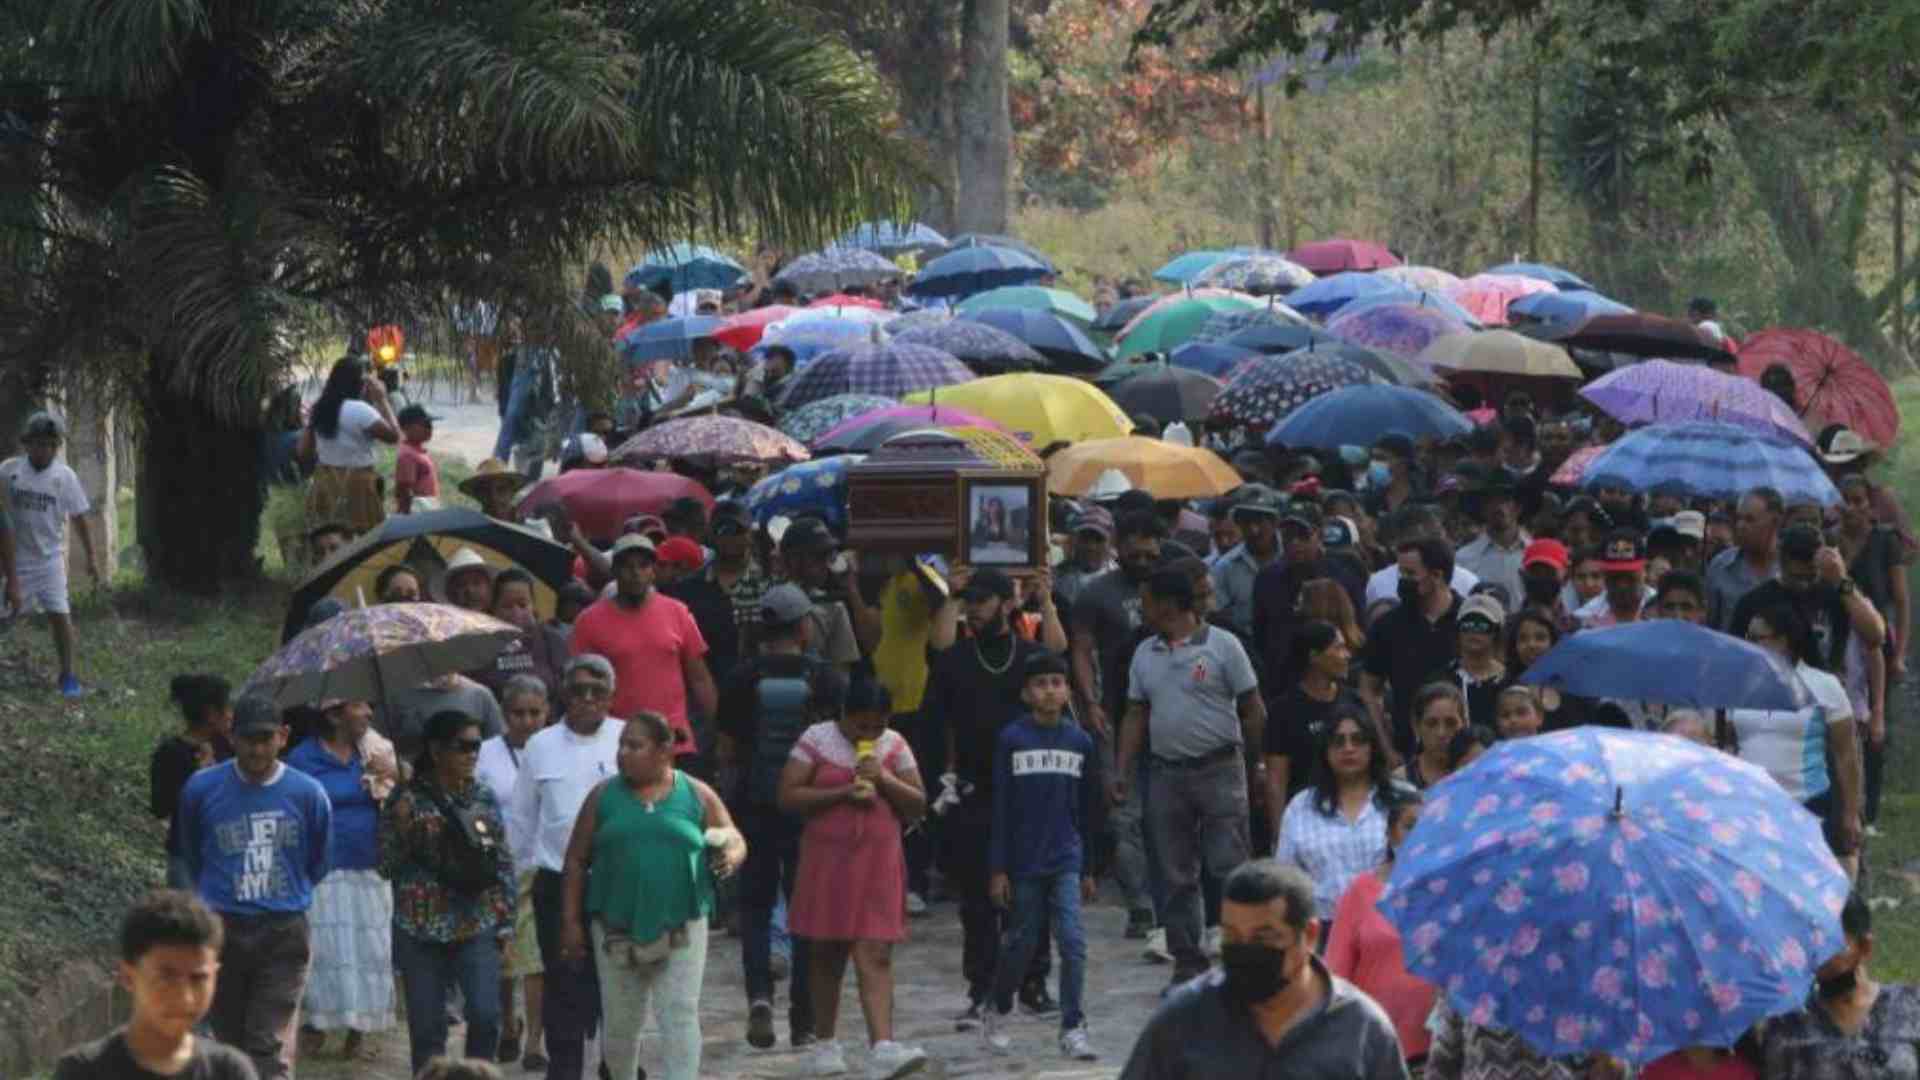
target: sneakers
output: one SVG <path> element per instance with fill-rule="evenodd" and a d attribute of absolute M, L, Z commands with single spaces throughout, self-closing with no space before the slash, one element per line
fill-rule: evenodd
<path fill-rule="evenodd" d="M 1062 1032 L 1059 1041 L 1060 1048 L 1063 1056 L 1070 1060 L 1089 1062 L 1098 1060 L 1099 1055 L 1091 1044 L 1087 1028 L 1084 1024 L 1078 1027 Z"/>
<path fill-rule="evenodd" d="M 83 696 L 84 691 L 75 674 L 69 673 L 61 677 L 59 689 L 63 697 L 70 699 L 77 699 Z"/>
<path fill-rule="evenodd" d="M 1205 928 L 1203 935 L 1202 948 L 1204 953 L 1208 958 L 1216 960 L 1220 957 L 1221 950 L 1222 930 L 1217 926 Z"/>
<path fill-rule="evenodd" d="M 1146 938 L 1152 930 L 1154 925 L 1153 912 L 1149 909 L 1135 909 L 1130 911 L 1124 937 L 1131 940 L 1141 940 Z"/>
<path fill-rule="evenodd" d="M 770 1001 L 761 999 L 751 1002 L 747 1030 L 747 1040 L 751 1046 L 757 1049 L 768 1049 L 775 1045 L 776 1039 L 774 1027 L 774 1011 Z"/>
<path fill-rule="evenodd" d="M 1047 1016 L 1056 1014 L 1059 1010 L 1058 1004 L 1050 994 L 1044 981 L 1035 981 L 1024 986 L 1018 994 L 1018 1000 L 1027 1014 L 1034 1016 Z"/>
<path fill-rule="evenodd" d="M 1012 1044 L 1011 1036 L 1007 1030 L 1009 1018 L 1006 1014 L 999 1013 L 997 1009 L 986 1009 L 983 1014 L 982 1033 L 982 1041 L 991 1052 L 998 1054 L 1010 1053 Z"/>
<path fill-rule="evenodd" d="M 1171 963 L 1173 958 L 1167 944 L 1167 930 L 1163 927 L 1154 927 L 1146 936 L 1147 943 L 1143 953 L 1145 960 L 1156 963 Z"/>
<path fill-rule="evenodd" d="M 965 1032 L 977 1030 L 981 1027 L 986 1009 L 982 1000 L 970 1000 L 966 1009 L 955 1017 L 954 1025 L 957 1032 Z"/>
<path fill-rule="evenodd" d="M 820 1077 L 844 1075 L 848 1070 L 846 1058 L 837 1040 L 824 1040 L 815 1044 L 809 1058 L 807 1071 L 808 1075 Z"/>
<path fill-rule="evenodd" d="M 924 1050 L 888 1040 L 875 1043 L 870 1050 L 866 1074 L 869 1080 L 895 1080 L 919 1071 L 928 1063 L 928 1057 Z"/>
<path fill-rule="evenodd" d="M 791 1029 L 790 1034 L 790 1046 L 796 1050 L 805 1049 L 815 1046 L 819 1041 L 817 1035 L 811 1030 Z"/>
<path fill-rule="evenodd" d="M 905 904 L 907 915 L 914 918 L 923 917 L 928 913 L 928 906 L 924 898 L 918 892 L 907 892 Z"/>

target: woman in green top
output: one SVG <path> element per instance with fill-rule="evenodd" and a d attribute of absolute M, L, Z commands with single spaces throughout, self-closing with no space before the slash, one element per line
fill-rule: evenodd
<path fill-rule="evenodd" d="M 601 783 L 586 797 L 570 838 L 565 865 L 561 951 L 571 963 L 584 961 L 589 922 L 600 980 L 606 1063 L 613 1077 L 634 1076 L 641 1028 L 650 997 L 665 1049 L 665 1080 L 695 1080 L 699 1072 L 702 1040 L 698 1009 L 706 959 L 708 924 L 714 901 L 714 875 L 730 876 L 745 859 L 746 845 L 721 800 L 708 785 L 675 769 L 673 733 L 664 715 L 644 710 L 626 723 L 617 752 L 618 774 Z"/>

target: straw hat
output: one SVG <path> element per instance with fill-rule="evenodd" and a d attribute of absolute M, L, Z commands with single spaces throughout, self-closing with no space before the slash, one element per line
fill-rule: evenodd
<path fill-rule="evenodd" d="M 528 483 L 528 478 L 523 474 L 513 470 L 507 464 L 496 458 L 489 457 L 481 462 L 472 475 L 460 483 L 459 488 L 464 494 L 476 499 L 482 498 L 480 493 L 482 489 L 493 484 L 510 482 L 514 491 Z"/>

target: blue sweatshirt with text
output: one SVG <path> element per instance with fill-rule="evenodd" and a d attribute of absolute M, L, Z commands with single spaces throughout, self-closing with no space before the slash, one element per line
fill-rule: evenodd
<path fill-rule="evenodd" d="M 1086 873 L 1085 836 L 1089 835 L 1099 793 L 1098 760 L 1092 738 L 1065 714 L 1056 726 L 1042 726 L 1024 711 L 1000 730 L 994 757 L 994 808 L 989 869 L 1016 879 Z"/>
<path fill-rule="evenodd" d="M 304 913 L 311 904 L 313 888 L 331 869 L 331 803 L 319 781 L 284 763 L 272 783 L 254 784 L 241 776 L 233 760 L 195 772 L 183 791 L 176 819 L 186 861 L 200 897 L 217 913 L 244 916 Z"/>

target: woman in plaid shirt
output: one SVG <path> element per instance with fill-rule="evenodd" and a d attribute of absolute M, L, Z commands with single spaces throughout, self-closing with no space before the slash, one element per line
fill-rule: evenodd
<path fill-rule="evenodd" d="M 1402 790 L 1391 781 L 1387 749 L 1363 708 L 1347 705 L 1334 712 L 1316 751 L 1312 784 L 1289 801 L 1282 818 L 1276 856 L 1281 862 L 1299 866 L 1313 879 L 1316 914 L 1322 925 L 1321 941 L 1326 942 L 1338 902 L 1356 876 L 1381 864 L 1385 856 L 1388 817 Z"/>

